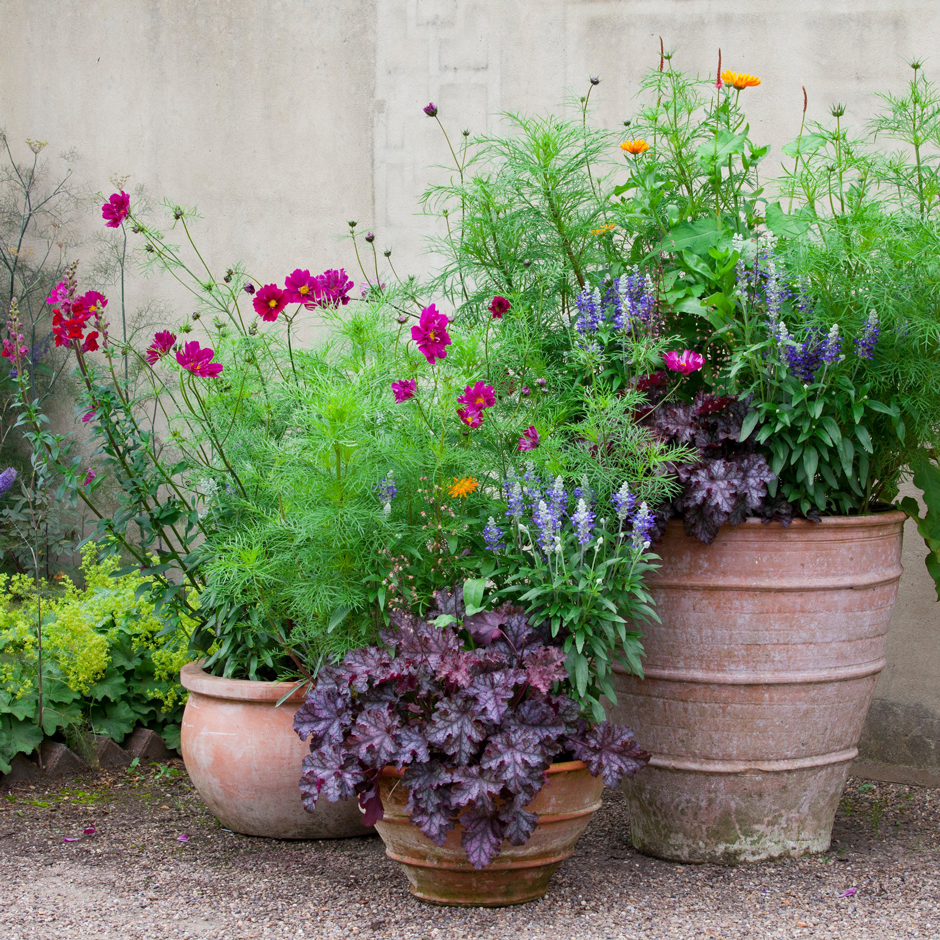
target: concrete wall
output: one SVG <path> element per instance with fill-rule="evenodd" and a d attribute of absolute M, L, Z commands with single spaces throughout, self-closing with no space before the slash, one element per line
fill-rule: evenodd
<path fill-rule="evenodd" d="M 420 214 L 418 198 L 427 185 L 446 179 L 447 150 L 437 128 L 420 110 L 433 99 L 453 137 L 494 129 L 502 111 L 545 111 L 583 94 L 590 74 L 603 78 L 592 97 L 597 122 L 614 129 L 631 116 L 639 77 L 657 62 L 660 34 L 681 68 L 713 73 L 720 45 L 725 67 L 759 74 L 764 84 L 746 92 L 754 137 L 778 147 L 797 133 L 805 84 L 812 117 L 824 118 L 832 102 L 846 103 L 848 127 L 862 124 L 873 111 L 872 93 L 896 89 L 909 78 L 908 59 L 934 54 L 940 35 L 940 5 L 934 0 L 547 0 L 6 0 L 0 0 L 5 41 L 0 63 L 0 122 L 14 141 L 27 137 L 49 140 L 55 150 L 76 147 L 75 178 L 91 190 L 110 191 L 109 176 L 124 173 L 154 194 L 199 207 L 203 215 L 201 240 L 213 267 L 243 259 L 257 279 L 278 279 L 296 266 L 355 268 L 348 244 L 342 241 L 349 218 L 377 231 L 380 248 L 392 247 L 399 272 L 427 270 L 422 241 L 433 228 Z M 891 641 L 889 666 L 879 683 L 863 745 L 866 772 L 887 772 L 936 781 L 940 776 L 940 617 L 915 531 L 906 542 L 905 573 Z"/>

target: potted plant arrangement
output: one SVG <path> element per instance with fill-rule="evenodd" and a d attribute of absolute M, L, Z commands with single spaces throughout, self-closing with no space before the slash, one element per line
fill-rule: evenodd
<path fill-rule="evenodd" d="M 644 852 L 678 860 L 736 862 L 824 849 L 884 655 L 884 643 L 898 584 L 903 513 L 891 508 L 903 479 L 920 487 L 929 511 L 923 517 L 912 498 L 901 502 L 926 539 L 930 573 L 940 575 L 939 400 L 931 385 L 940 354 L 936 330 L 937 175 L 935 91 L 917 62 L 906 95 L 888 96 L 867 140 L 850 139 L 842 123 L 844 107 L 833 107 L 834 126 L 806 125 L 786 151 L 785 172 L 771 195 L 757 179 L 768 148 L 752 144 L 741 103 L 761 84 L 756 76 L 722 70 L 711 80 L 688 80 L 665 53 L 643 84 L 650 98 L 619 147 L 627 167 L 626 181 L 602 159 L 617 143 L 590 130 L 586 118 L 595 78 L 583 99 L 581 123 L 520 121 L 515 133 L 458 158 L 459 182 L 429 192 L 430 204 L 458 205 L 444 249 L 452 260 L 441 279 L 457 295 L 477 285 L 530 297 L 551 270 L 551 302 L 570 317 L 570 341 L 558 349 L 570 377 L 644 395 L 632 414 L 662 441 L 690 447 L 695 456 L 675 465 L 680 489 L 658 512 L 651 536 L 662 563 L 647 578 L 659 621 L 646 630 L 643 676 L 616 663 L 616 718 L 630 723 L 653 755 L 648 771 L 624 784 L 630 802 L 633 843 Z M 901 142 L 902 150 L 887 157 L 873 147 L 874 137 Z M 598 451 L 612 458 L 625 435 L 622 430 Z M 638 349 L 661 353 L 652 368 Z"/>
<path fill-rule="evenodd" d="M 568 855 L 599 805 L 603 785 L 615 786 L 647 763 L 629 728 L 585 721 L 576 702 L 561 690 L 568 678 L 565 653 L 534 631 L 522 610 L 506 602 L 496 609 L 468 616 L 460 595 L 441 592 L 436 598 L 437 608 L 420 617 L 402 609 L 392 615 L 393 629 L 382 633 L 383 646 L 349 652 L 341 664 L 321 669 L 316 687 L 295 715 L 295 729 L 311 742 L 301 785 L 304 805 L 313 810 L 321 799 L 347 799 L 357 793 L 368 823 L 374 823 L 387 846 L 387 854 L 402 865 L 414 896 L 441 904 L 497 906 L 531 901 L 546 892 L 550 877 Z"/>

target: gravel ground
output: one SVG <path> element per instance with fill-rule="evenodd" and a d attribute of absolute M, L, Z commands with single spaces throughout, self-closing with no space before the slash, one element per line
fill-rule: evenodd
<path fill-rule="evenodd" d="M 410 898 L 403 875 L 386 859 L 379 838 L 301 843 L 271 841 L 226 833 L 207 812 L 180 767 L 154 766 L 138 773 L 99 773 L 55 787 L 40 786 L 0 792 L 0 940 L 130 940 L 134 938 L 268 938 L 272 940 L 338 938 L 535 940 L 658 938 L 844 938 L 848 940 L 899 940 L 940 937 L 940 791 L 849 780 L 837 820 L 832 849 L 824 855 L 731 869 L 714 866 L 681 866 L 640 856 L 629 846 L 627 814 L 620 794 L 610 791 L 573 857 L 558 870 L 547 897 L 535 903 L 497 910 L 436 908 Z"/>

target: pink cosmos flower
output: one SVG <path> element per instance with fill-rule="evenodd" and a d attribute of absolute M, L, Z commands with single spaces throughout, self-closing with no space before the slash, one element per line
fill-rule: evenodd
<path fill-rule="evenodd" d="M 474 429 L 480 426 L 483 420 L 482 412 L 474 408 L 470 408 L 458 409 L 457 414 L 459 419 L 470 428 Z"/>
<path fill-rule="evenodd" d="M 110 195 L 108 202 L 102 206 L 102 216 L 106 223 L 107 227 L 118 228 L 129 214 L 129 195 L 122 190 L 121 192 Z"/>
<path fill-rule="evenodd" d="M 448 318 L 444 315 L 438 312 L 435 305 L 432 304 L 422 310 L 418 325 L 411 327 L 411 334 L 419 349 L 426 358 L 429 364 L 433 365 L 436 359 L 446 359 L 446 346 L 451 344 L 452 340 L 447 332 Z"/>
<path fill-rule="evenodd" d="M 202 377 L 216 377 L 222 372 L 223 368 L 222 364 L 210 361 L 214 358 L 214 350 L 210 348 L 201 348 L 198 341 L 190 341 L 185 344 L 183 350 L 177 351 L 176 358 L 179 364 L 195 376 Z"/>
<path fill-rule="evenodd" d="M 347 275 L 344 269 L 329 269 L 317 278 L 320 293 L 318 303 L 306 304 L 311 309 L 317 305 L 337 308 L 341 305 L 346 306 L 349 302 L 349 292 L 354 287 L 354 283 Z"/>
<path fill-rule="evenodd" d="M 534 426 L 529 426 L 518 439 L 518 451 L 530 451 L 535 449 L 539 446 L 540 440 L 539 434 Z"/>
<path fill-rule="evenodd" d="M 412 398 L 416 392 L 416 380 L 401 380 L 391 383 L 391 387 L 394 394 L 396 403 L 402 403 Z"/>
<path fill-rule="evenodd" d="M 310 274 L 309 270 L 296 269 L 286 278 L 284 292 L 288 303 L 305 303 L 316 300 L 320 294 L 318 279 Z"/>
<path fill-rule="evenodd" d="M 463 395 L 457 399 L 458 403 L 467 405 L 472 409 L 479 411 L 483 409 L 495 406 L 495 395 L 493 387 L 485 384 L 483 381 L 479 381 L 472 386 L 467 386 Z"/>
<path fill-rule="evenodd" d="M 434 102 L 431 102 L 422 109 L 425 114 L 430 117 L 436 117 L 438 110 L 437 106 Z"/>
<path fill-rule="evenodd" d="M 511 303 L 507 298 L 496 295 L 492 300 L 488 308 L 492 315 L 492 319 L 501 319 L 505 313 L 509 312 L 511 308 Z"/>
<path fill-rule="evenodd" d="M 160 331 L 155 334 L 153 342 L 147 349 L 145 354 L 148 363 L 152 365 L 161 359 L 170 352 L 177 339 L 176 335 L 169 331 Z"/>
<path fill-rule="evenodd" d="M 667 352 L 663 356 L 666 367 L 671 370 L 687 375 L 702 368 L 704 363 L 704 356 L 687 349 L 680 354 L 676 351 Z"/>
<path fill-rule="evenodd" d="M 287 293 L 275 284 L 268 284 L 259 289 L 253 299 L 253 307 L 260 317 L 267 322 L 274 322 L 287 305 L 288 299 Z"/>

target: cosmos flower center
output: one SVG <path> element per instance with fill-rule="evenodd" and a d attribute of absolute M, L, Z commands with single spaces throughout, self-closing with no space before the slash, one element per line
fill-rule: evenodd
<path fill-rule="evenodd" d="M 309 293 L 309 285 L 305 284 L 299 288 L 299 293 L 303 295 L 305 295 Z"/>
<path fill-rule="evenodd" d="M 268 302 L 268 306 L 273 309 L 273 308 L 277 306 L 277 301 L 275 298 L 271 298 Z"/>

